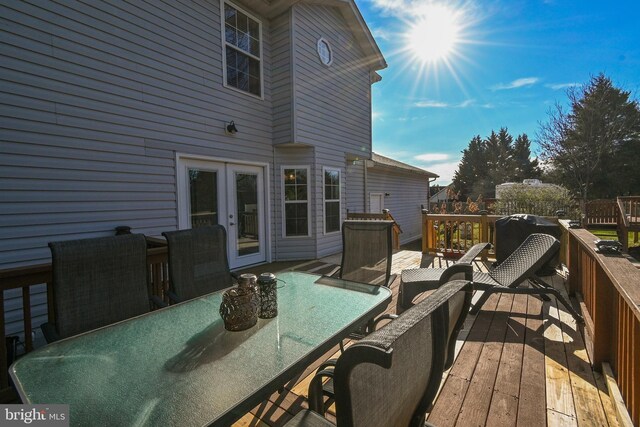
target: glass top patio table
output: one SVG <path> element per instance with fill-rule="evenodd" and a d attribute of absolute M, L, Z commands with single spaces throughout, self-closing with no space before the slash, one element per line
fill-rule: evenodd
<path fill-rule="evenodd" d="M 24 403 L 69 404 L 71 425 L 181 425 L 227 425 L 238 419 L 273 393 L 368 319 L 383 312 L 392 298 L 388 288 L 360 284 L 298 272 L 278 273 L 278 316 L 272 319 L 259 319 L 256 326 L 241 332 L 227 332 L 218 312 L 222 297 L 221 291 L 51 344 L 25 355 L 11 366 L 10 374 Z"/>

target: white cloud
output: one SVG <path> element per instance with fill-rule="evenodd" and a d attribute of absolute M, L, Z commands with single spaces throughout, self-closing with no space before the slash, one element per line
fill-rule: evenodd
<path fill-rule="evenodd" d="M 577 83 L 558 83 L 556 84 L 546 84 L 545 86 L 552 89 L 553 90 L 558 90 L 567 88 L 572 87 L 578 86 L 581 84 Z"/>
<path fill-rule="evenodd" d="M 458 167 L 459 161 L 455 161 L 451 162 L 447 162 L 435 163 L 423 166 L 417 166 L 439 175 L 439 177 L 434 183 L 441 184 L 448 184 L 452 182 L 453 176 Z"/>
<path fill-rule="evenodd" d="M 384 28 L 378 27 L 371 27 L 370 30 L 374 38 L 376 39 L 387 40 L 385 41 L 391 40 L 394 38 L 392 32 L 391 32 Z"/>
<path fill-rule="evenodd" d="M 426 154 L 422 154 L 415 156 L 415 159 L 425 162 L 434 162 L 446 160 L 449 158 L 449 154 L 439 153 L 424 153 Z"/>
<path fill-rule="evenodd" d="M 420 108 L 467 108 L 473 106 L 475 103 L 475 99 L 468 99 L 456 104 L 452 104 L 440 101 L 432 100 L 424 100 L 415 102 L 413 106 Z"/>
<path fill-rule="evenodd" d="M 475 103 L 475 100 L 473 99 L 468 99 L 458 104 L 459 109 L 460 108 L 465 108 L 471 106 Z"/>
<path fill-rule="evenodd" d="M 419 101 L 415 103 L 414 104 L 415 107 L 424 108 L 446 108 L 450 105 L 444 102 L 432 100 L 425 100 L 423 101 Z"/>
<path fill-rule="evenodd" d="M 383 114 L 380 112 L 376 111 L 372 111 L 371 115 L 372 121 L 384 121 L 383 117 L 382 119 Z"/>
<path fill-rule="evenodd" d="M 525 78 L 520 78 L 512 81 L 508 83 L 501 83 L 493 86 L 492 89 L 495 90 L 507 90 L 531 86 L 535 84 L 541 80 L 536 77 L 527 77 Z"/>

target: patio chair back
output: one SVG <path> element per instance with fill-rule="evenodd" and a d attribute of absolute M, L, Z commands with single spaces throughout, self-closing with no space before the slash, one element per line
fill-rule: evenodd
<path fill-rule="evenodd" d="M 56 242 L 48 243 L 52 254 L 53 276 L 53 295 L 56 338 L 61 339 L 139 315 L 151 311 L 147 281 L 146 241 L 143 235 L 137 234 L 126 235 Z"/>
<path fill-rule="evenodd" d="M 198 297 L 231 286 L 233 282 L 228 263 L 226 230 L 221 224 L 190 229 L 162 233 L 168 241 L 169 277 L 170 290 L 182 301 Z"/>
<path fill-rule="evenodd" d="M 359 282 L 384 285 L 388 287 L 391 273 L 392 249 L 392 233 L 393 221 L 379 220 L 345 220 L 342 226 L 343 250 L 340 277 L 344 279 Z"/>
<path fill-rule="evenodd" d="M 466 302 L 471 290 L 471 283 L 467 281 L 452 281 L 439 288 L 426 299 L 405 312 L 387 325 L 346 349 L 337 361 L 334 378 L 335 384 L 336 416 L 338 425 L 361 426 L 381 425 L 388 426 L 424 426 L 425 415 L 432 403 L 441 381 L 445 363 L 445 350 L 450 324 L 458 325 L 458 318 L 449 320 L 449 314 L 454 317 L 457 312 L 459 317 L 467 312 L 460 310 L 461 302 Z"/>
<path fill-rule="evenodd" d="M 536 272 L 551 259 L 560 248 L 560 242 L 554 237 L 547 234 L 535 233 L 528 236 L 520 246 L 500 264 L 494 269 L 489 274 L 494 280 L 503 286 L 508 287 L 513 287 L 519 285 L 522 281 Z"/>

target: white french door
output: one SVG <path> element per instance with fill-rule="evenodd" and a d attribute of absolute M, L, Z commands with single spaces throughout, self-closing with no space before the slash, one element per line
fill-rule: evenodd
<path fill-rule="evenodd" d="M 265 205 L 264 168 L 259 166 L 191 159 L 178 159 L 178 184 L 179 228 L 183 229 L 218 224 L 223 225 L 227 231 L 229 265 L 234 268 L 266 261 Z"/>

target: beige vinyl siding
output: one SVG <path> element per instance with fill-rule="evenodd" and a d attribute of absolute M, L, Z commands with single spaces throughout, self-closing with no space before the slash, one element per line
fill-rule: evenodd
<path fill-rule="evenodd" d="M 403 232 L 400 236 L 400 242 L 405 243 L 421 238 L 422 229 L 421 224 L 421 204 L 427 205 L 428 189 L 428 178 L 424 175 L 387 168 L 377 166 L 377 167 L 368 168 L 367 173 L 368 180 L 367 189 L 368 193 L 390 193 L 384 197 L 384 208 L 388 209 L 400 226 Z"/>

